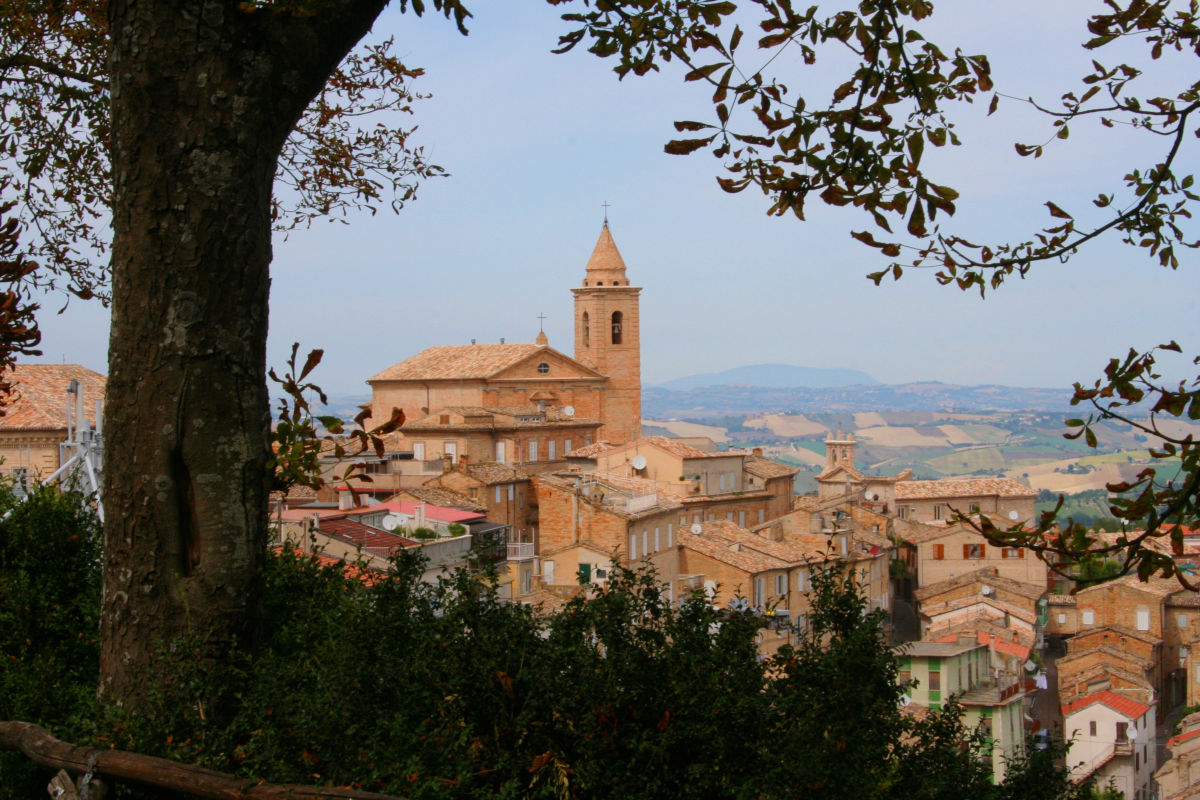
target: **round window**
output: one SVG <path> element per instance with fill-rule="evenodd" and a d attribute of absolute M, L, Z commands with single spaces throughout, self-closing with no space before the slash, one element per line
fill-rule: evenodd
<path fill-rule="evenodd" d="M 547 374 L 550 370 L 549 364 L 545 362 L 540 362 L 537 367 L 538 374 Z"/>

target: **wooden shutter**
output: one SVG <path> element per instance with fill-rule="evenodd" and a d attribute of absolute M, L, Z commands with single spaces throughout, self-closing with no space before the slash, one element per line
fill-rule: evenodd
<path fill-rule="evenodd" d="M 933 544 L 933 558 L 936 560 L 940 560 L 944 559 L 944 544 Z"/>
<path fill-rule="evenodd" d="M 966 543 L 962 544 L 963 552 L 963 559 L 970 559 L 970 545 Z"/>

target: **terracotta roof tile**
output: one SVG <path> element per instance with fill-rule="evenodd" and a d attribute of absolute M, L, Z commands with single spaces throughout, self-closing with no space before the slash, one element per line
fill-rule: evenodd
<path fill-rule="evenodd" d="M 528 474 L 511 466 L 497 462 L 486 462 L 488 463 L 469 464 L 466 468 L 467 474 L 487 485 L 503 484 L 520 482 L 530 480 Z"/>
<path fill-rule="evenodd" d="M 895 498 L 899 500 L 991 496 L 1016 497 L 1034 497 L 1037 493 L 1027 486 L 1009 478 L 979 478 L 977 479 L 951 479 L 908 481 L 898 481 L 895 485 Z"/>
<path fill-rule="evenodd" d="M 406 548 L 418 546 L 418 542 L 387 531 L 375 528 L 345 517 L 327 517 L 317 520 L 317 527 L 320 532 L 333 538 L 356 547 L 368 548 L 385 551 L 390 555 Z"/>
<path fill-rule="evenodd" d="M 677 457 L 684 459 L 715 458 L 724 457 L 744 457 L 742 453 L 716 452 L 706 452 L 679 440 L 663 436 L 652 436 L 640 438 L 626 444 L 611 449 L 615 451 L 622 451 L 647 446 L 652 446 Z"/>
<path fill-rule="evenodd" d="M 1096 703 L 1100 703 L 1131 719 L 1137 719 L 1149 712 L 1149 706 L 1117 694 L 1109 690 L 1104 690 L 1079 699 L 1062 706 L 1062 712 L 1064 716 Z"/>
<path fill-rule="evenodd" d="M 478 513 L 486 513 L 486 506 L 472 499 L 468 496 L 451 490 L 437 487 L 422 486 L 400 490 L 391 499 L 403 499 L 410 498 L 415 501 L 447 508 L 456 508 L 469 510 Z"/>
<path fill-rule="evenodd" d="M 913 594 L 916 599 L 923 600 L 951 590 L 975 583 L 985 584 L 996 587 L 1036 600 L 1044 594 L 1044 589 L 1038 586 L 998 575 L 990 568 L 984 568 L 935 583 L 927 584 L 914 590 Z"/>
<path fill-rule="evenodd" d="M 17 364 L 7 377 L 15 385 L 15 393 L 4 399 L 4 416 L 0 418 L 0 430 L 65 430 L 67 426 L 66 410 L 68 386 L 72 380 L 78 380 L 83 390 L 85 415 L 95 425 L 95 402 L 103 398 L 106 384 L 106 377 L 82 366 L 71 364 Z"/>
<path fill-rule="evenodd" d="M 532 342 L 503 344 L 449 345 L 429 348 L 373 376 L 368 382 L 398 380 L 427 379 L 431 380 L 476 379 L 486 378 L 515 363 L 541 348 Z"/>
<path fill-rule="evenodd" d="M 591 444 L 577 448 L 565 454 L 564 458 L 592 458 L 615 447 L 612 443 L 605 441 L 598 441 Z"/>
<path fill-rule="evenodd" d="M 790 466 L 752 454 L 745 457 L 744 466 L 745 471 L 758 477 L 768 479 L 795 475 L 799 472 L 799 468 Z"/>

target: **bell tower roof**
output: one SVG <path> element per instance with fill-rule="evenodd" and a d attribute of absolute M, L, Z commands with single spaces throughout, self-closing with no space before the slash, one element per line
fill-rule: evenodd
<path fill-rule="evenodd" d="M 605 222 L 598 240 L 587 264 L 584 282 L 584 287 L 601 286 L 629 286 L 625 264 L 612 237 L 607 222 Z"/>

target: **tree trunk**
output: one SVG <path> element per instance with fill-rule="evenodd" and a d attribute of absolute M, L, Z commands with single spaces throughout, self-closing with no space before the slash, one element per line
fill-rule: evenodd
<path fill-rule="evenodd" d="M 233 646 L 253 645 L 266 540 L 269 412 L 265 373 L 271 225 L 270 192 L 279 151 L 303 110 L 350 47 L 364 34 L 387 0 L 328 0 L 311 13 L 288 15 L 275 6 L 256 9 L 233 0 L 114 0 L 110 2 L 113 202 L 113 292 L 104 479 L 105 545 L 100 693 L 105 701 L 138 708 L 159 673 L 158 646 L 188 632 L 203 636 L 209 658 L 223 659 Z"/>

